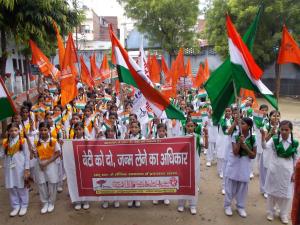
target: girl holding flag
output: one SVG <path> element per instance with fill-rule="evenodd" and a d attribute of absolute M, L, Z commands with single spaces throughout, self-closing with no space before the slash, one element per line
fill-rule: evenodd
<path fill-rule="evenodd" d="M 224 173 L 225 177 L 225 198 L 224 203 L 225 213 L 228 217 L 233 215 L 231 205 L 234 198 L 236 201 L 237 210 L 240 216 L 245 218 L 247 214 L 245 210 L 245 206 L 248 190 L 248 186 L 250 178 L 251 166 L 251 159 L 254 159 L 256 156 L 256 141 L 255 136 L 252 134 L 253 120 L 247 117 L 243 117 L 241 121 L 241 130 L 233 135 L 232 140 L 232 149 L 228 155 L 228 159 Z"/>

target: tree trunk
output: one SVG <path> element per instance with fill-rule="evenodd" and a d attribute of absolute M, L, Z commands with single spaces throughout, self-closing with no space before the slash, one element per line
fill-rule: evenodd
<path fill-rule="evenodd" d="M 277 100 L 278 101 L 279 101 L 280 93 L 280 66 L 277 62 L 275 65 L 275 93 Z"/>
<path fill-rule="evenodd" d="M 6 73 L 6 68 L 7 54 L 8 56 L 7 49 L 7 45 L 6 34 L 4 28 L 1 28 L 1 32 L 0 36 L 1 40 L 1 49 L 0 66 L 0 75 L 3 79 Z M 6 119 L 2 121 L 2 135 L 4 134 L 7 128 L 7 121 Z M 5 79 L 2 80 L 5 81 Z"/>

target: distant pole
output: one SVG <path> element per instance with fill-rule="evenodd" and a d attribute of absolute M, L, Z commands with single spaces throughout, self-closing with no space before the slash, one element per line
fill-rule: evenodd
<path fill-rule="evenodd" d="M 77 28 L 78 28 L 76 25 L 75 31 L 76 45 L 76 49 L 78 52 L 78 33 Z M 73 0 L 73 6 L 77 14 L 77 0 Z"/>
<path fill-rule="evenodd" d="M 275 93 L 277 101 L 279 101 L 280 93 L 281 80 L 280 75 L 280 71 L 281 67 L 276 61 L 275 68 Z"/>

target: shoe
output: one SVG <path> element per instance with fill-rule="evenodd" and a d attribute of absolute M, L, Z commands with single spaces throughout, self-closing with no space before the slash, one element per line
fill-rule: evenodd
<path fill-rule="evenodd" d="M 114 204 L 114 208 L 119 208 L 120 206 L 120 202 L 119 201 L 115 201 Z"/>
<path fill-rule="evenodd" d="M 223 196 L 224 194 L 225 196 L 225 190 L 223 188 L 221 192 Z"/>
<path fill-rule="evenodd" d="M 231 207 L 226 207 L 225 210 L 225 214 L 228 216 L 232 216 L 233 214 Z"/>
<path fill-rule="evenodd" d="M 268 213 L 267 216 L 267 220 L 269 221 L 273 221 L 274 219 L 274 215 L 272 213 Z"/>
<path fill-rule="evenodd" d="M 61 187 L 57 187 L 57 192 L 59 193 L 63 192 L 63 188 Z"/>
<path fill-rule="evenodd" d="M 80 210 L 81 208 L 81 203 L 77 203 L 76 205 L 75 203 L 74 209 L 76 210 Z"/>
<path fill-rule="evenodd" d="M 90 206 L 88 202 L 84 202 L 83 207 L 84 210 L 86 210 L 90 208 Z"/>
<path fill-rule="evenodd" d="M 211 162 L 207 162 L 206 165 L 207 167 L 211 167 Z"/>
<path fill-rule="evenodd" d="M 153 200 L 153 204 L 156 205 L 158 205 L 159 201 L 158 203 L 158 200 Z"/>
<path fill-rule="evenodd" d="M 171 202 L 167 199 L 165 199 L 164 202 L 165 205 L 169 205 L 170 203 Z"/>
<path fill-rule="evenodd" d="M 207 153 L 207 149 L 204 149 L 204 155 L 208 154 Z"/>
<path fill-rule="evenodd" d="M 18 208 L 14 208 L 10 213 L 10 217 L 14 217 L 19 213 L 20 207 L 16 207 Z"/>
<path fill-rule="evenodd" d="M 222 180 L 223 178 L 223 173 L 220 173 L 219 176 Z"/>
<path fill-rule="evenodd" d="M 44 204 L 41 210 L 41 214 L 43 214 L 47 213 L 48 209 L 48 203 L 44 203 Z"/>
<path fill-rule="evenodd" d="M 177 211 L 180 212 L 184 212 L 184 206 L 178 206 Z"/>
<path fill-rule="evenodd" d="M 237 210 L 239 215 L 244 218 L 246 218 L 247 217 L 247 213 L 246 213 L 245 209 L 238 208 Z"/>
<path fill-rule="evenodd" d="M 253 179 L 254 177 L 254 175 L 252 171 L 250 174 L 250 179 Z"/>
<path fill-rule="evenodd" d="M 103 202 L 102 207 L 103 208 L 105 209 L 109 207 L 109 203 L 110 202 L 107 201 Z"/>
<path fill-rule="evenodd" d="M 190 207 L 190 212 L 192 215 L 196 215 L 197 214 L 197 210 L 195 206 L 191 206 L 193 207 Z"/>
<path fill-rule="evenodd" d="M 141 202 L 139 201 L 135 201 L 135 207 L 139 208 L 141 206 Z"/>
<path fill-rule="evenodd" d="M 288 217 L 286 216 L 280 216 L 281 222 L 284 224 L 288 224 L 289 222 Z"/>
<path fill-rule="evenodd" d="M 21 207 L 20 211 L 19 212 L 19 216 L 24 216 L 27 212 L 27 207 Z"/>
<path fill-rule="evenodd" d="M 266 193 L 264 193 L 263 196 L 266 200 L 268 198 L 268 194 Z"/>
<path fill-rule="evenodd" d="M 49 202 L 48 207 L 47 211 L 50 213 L 53 212 L 54 208 L 54 204 L 50 204 Z"/>
<path fill-rule="evenodd" d="M 127 204 L 129 208 L 132 208 L 133 206 L 133 201 L 129 201 Z"/>

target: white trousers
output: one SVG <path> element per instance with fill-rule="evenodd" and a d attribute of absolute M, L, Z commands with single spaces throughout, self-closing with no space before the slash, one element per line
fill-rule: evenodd
<path fill-rule="evenodd" d="M 10 201 L 12 208 L 25 207 L 27 208 L 29 203 L 29 192 L 27 188 L 10 188 L 8 189 L 9 193 Z"/>
<path fill-rule="evenodd" d="M 208 147 L 206 155 L 206 160 L 207 162 L 211 162 L 215 159 L 216 155 L 216 143 L 214 142 L 209 142 L 208 145 Z"/>
<path fill-rule="evenodd" d="M 233 180 L 227 177 L 225 177 L 225 190 L 224 207 L 230 207 L 232 203 L 233 199 L 235 199 L 237 208 L 244 209 L 245 207 L 246 200 L 248 191 L 248 182 L 242 182 Z"/>
<path fill-rule="evenodd" d="M 280 216 L 289 216 L 289 214 L 291 203 L 291 199 L 285 198 L 276 197 L 271 195 L 268 195 L 267 202 L 267 212 L 273 214 L 274 216 L 275 210 L 275 206 L 277 205 L 280 211 Z"/>
<path fill-rule="evenodd" d="M 221 175 L 223 175 L 224 160 L 223 158 L 217 158 L 217 170 L 219 175 L 223 174 Z"/>
<path fill-rule="evenodd" d="M 259 166 L 259 175 L 260 191 L 261 193 L 265 193 L 265 187 L 264 189 L 265 183 L 267 172 L 267 168 L 264 166 L 263 161 L 263 157 L 260 157 Z"/>
<path fill-rule="evenodd" d="M 40 199 L 42 203 L 47 203 L 54 204 L 56 199 L 57 187 L 57 183 L 44 183 L 42 184 L 38 184 Z"/>

